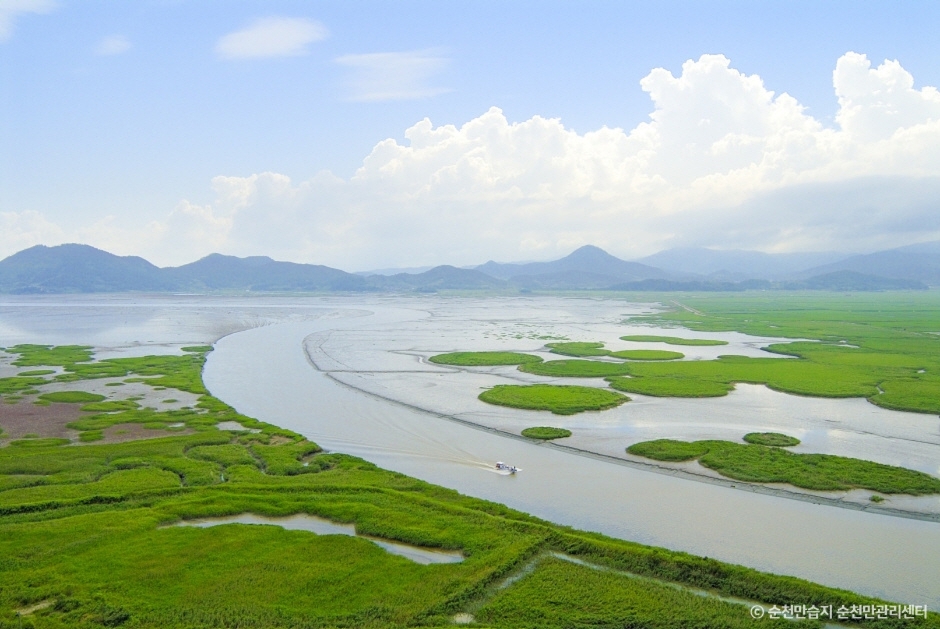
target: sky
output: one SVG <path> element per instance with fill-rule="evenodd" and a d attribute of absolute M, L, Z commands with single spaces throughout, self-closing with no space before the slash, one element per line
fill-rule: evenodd
<path fill-rule="evenodd" d="M 695 246 L 775 252 L 816 251 L 867 252 L 940 238 L 940 2 L 753 1 L 372 1 L 0 0 L 0 258 L 37 244 L 86 243 L 120 255 L 139 255 L 161 266 L 189 263 L 212 252 L 323 264 L 347 270 L 556 259 L 587 243 L 628 260 L 669 248 Z"/>

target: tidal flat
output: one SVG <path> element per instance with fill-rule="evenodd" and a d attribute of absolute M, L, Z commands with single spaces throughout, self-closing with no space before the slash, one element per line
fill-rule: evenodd
<path fill-rule="evenodd" d="M 391 469 L 517 508 L 554 522 L 820 582 L 894 600 L 940 604 L 938 567 L 925 559 L 940 553 L 940 538 L 935 524 L 798 502 L 641 471 L 550 449 L 526 440 L 513 440 L 453 421 L 463 417 L 450 411 L 460 399 L 473 403 L 473 425 L 510 423 L 516 431 L 545 423 L 574 431 L 566 443 L 580 437 L 576 426 L 599 431 L 596 443 L 616 442 L 619 449 L 663 430 L 662 438 L 737 438 L 748 432 L 784 432 L 804 440 L 796 449 L 812 446 L 798 413 L 788 414 L 792 401 L 828 402 L 850 436 L 857 435 L 855 410 L 869 408 L 889 414 L 864 400 L 823 400 L 785 395 L 757 385 L 740 385 L 727 397 L 700 401 L 638 397 L 616 409 L 567 417 L 488 406 L 476 399 L 481 386 L 548 381 L 507 367 L 455 369 L 432 365 L 426 358 L 437 353 L 466 350 L 535 352 L 547 342 L 604 340 L 614 350 L 643 345 L 618 341 L 620 335 L 649 333 L 656 328 L 623 322 L 631 315 L 657 312 L 657 306 L 618 299 L 429 297 L 154 298 L 122 297 L 28 298 L 11 317 L 9 304 L 0 305 L 0 321 L 12 342 L 48 342 L 58 317 L 58 342 L 90 343 L 113 352 L 148 344 L 175 352 L 184 345 L 219 340 L 207 364 L 205 376 L 209 389 L 243 413 L 304 434 L 329 450 L 351 453 Z M 786 339 L 727 332 L 693 332 L 675 326 L 662 335 L 728 340 L 730 346 L 682 347 L 687 360 L 709 360 L 726 353 L 767 357 L 761 346 Z M 730 426 L 705 413 L 702 425 L 696 424 L 697 406 L 685 406 L 685 415 L 667 412 L 670 404 L 724 403 L 721 413 L 731 412 Z M 91 340 L 80 336 L 89 326 L 68 333 L 69 315 L 77 301 L 97 330 Z M 609 422 L 612 413 L 648 407 L 647 422 Z M 497 458 L 522 466 L 525 473 L 513 478 L 501 477 L 490 469 Z M 733 403 L 743 390 L 756 391 L 755 406 L 735 410 Z M 897 412 L 897 418 L 914 418 L 908 429 L 915 434 L 929 416 Z M 153 320 L 125 326 L 127 311 L 148 312 Z M 585 379 L 547 379 L 558 383 L 584 385 Z M 782 397 L 779 408 L 766 404 L 765 395 Z M 817 418 L 828 439 L 838 432 Z M 871 421 L 894 430 L 905 423 Z M 415 403 L 430 393 L 426 410 Z M 615 434 L 637 433 L 627 440 Z"/>

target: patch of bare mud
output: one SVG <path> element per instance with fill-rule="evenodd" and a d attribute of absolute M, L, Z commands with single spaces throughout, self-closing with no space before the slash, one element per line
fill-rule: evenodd
<path fill-rule="evenodd" d="M 78 435 L 77 431 L 67 428 L 67 424 L 74 421 L 87 414 L 81 411 L 79 404 L 57 403 L 52 403 L 48 405 L 36 405 L 26 399 L 14 404 L 6 403 L 0 404 L 0 425 L 3 429 L 3 441 L 18 439 L 30 434 L 45 438 L 50 437 L 75 439 Z"/>

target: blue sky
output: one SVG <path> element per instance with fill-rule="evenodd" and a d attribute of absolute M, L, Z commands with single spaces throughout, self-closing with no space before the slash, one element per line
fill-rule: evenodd
<path fill-rule="evenodd" d="M 165 264 L 186 262 L 216 250 L 359 268 L 557 257 L 588 241 L 628 258 L 678 244 L 775 250 L 869 250 L 940 237 L 931 201 L 940 171 L 933 128 L 940 102 L 925 87 L 940 85 L 940 4 L 926 2 L 245 2 L 0 0 L 0 256 L 34 244 L 80 241 Z M 435 129 L 483 120 L 481 133 L 458 134 L 438 146 L 441 137 L 425 134 L 426 154 L 411 154 L 406 131 L 427 117 Z M 857 125 L 851 135 L 840 117 L 860 107 L 882 112 L 901 108 L 902 121 L 876 133 Z M 697 116 L 700 124 L 725 120 L 722 133 L 667 147 L 670 130 Z M 866 56 L 878 86 L 864 80 L 865 63 L 855 56 L 845 61 L 846 106 L 837 99 L 832 71 L 849 51 Z M 654 102 L 653 94 L 666 76 L 640 84 L 657 67 L 681 79 L 687 62 L 690 81 Z M 676 113 L 651 139 L 641 137 L 655 107 Z M 754 113 L 785 91 L 797 105 Z M 887 100 L 878 95 L 907 74 L 914 82 Z M 760 147 L 725 162 L 728 145 Z M 806 136 L 781 151 L 780 139 L 795 129 Z M 590 135 L 605 127 L 623 134 L 596 141 Z M 790 154 L 785 166 L 767 166 L 770 155 Z M 884 198 L 859 193 L 876 180 Z M 809 143 L 825 147 L 812 154 L 791 155 Z M 764 96 L 746 86 L 748 76 L 763 84 Z M 846 220 L 862 225 L 838 235 Z M 805 205 L 832 205 L 807 215 Z M 759 164 L 771 174 L 746 175 Z M 696 152 L 707 138 L 711 151 Z M 503 117 L 485 116 L 495 106 Z M 395 146 L 378 149 L 390 137 Z"/>

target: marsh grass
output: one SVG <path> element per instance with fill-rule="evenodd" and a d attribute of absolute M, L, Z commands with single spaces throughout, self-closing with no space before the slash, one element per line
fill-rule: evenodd
<path fill-rule="evenodd" d="M 554 427 L 530 427 L 521 431 L 522 436 L 529 438 L 541 440 L 550 440 L 570 437 L 572 433 L 570 430 Z"/>
<path fill-rule="evenodd" d="M 806 489 L 826 491 L 845 490 L 860 488 L 887 494 L 923 495 L 940 493 L 940 479 L 919 471 L 852 458 L 833 455 L 794 453 L 776 447 L 711 440 L 688 442 L 666 439 L 636 443 L 627 448 L 628 453 L 657 460 L 677 462 L 697 459 L 700 464 L 736 480 L 758 483 L 785 483 Z"/>
<path fill-rule="evenodd" d="M 656 378 L 644 377 L 611 377 L 606 379 L 612 388 L 620 391 L 658 397 L 718 397 L 727 395 L 733 389 L 733 385 L 725 383 L 691 378 L 680 378 L 660 377 Z"/>
<path fill-rule="evenodd" d="M 600 570 L 554 558 L 547 558 L 539 563 L 531 574 L 525 576 L 512 587 L 500 592 L 477 613 L 478 620 L 494 627 L 545 629 L 583 627 L 640 627 L 652 629 L 667 629 L 686 626 L 734 628 L 773 626 L 781 621 L 768 619 L 755 622 L 746 606 L 709 598 L 664 584 L 639 579 L 612 571 Z M 815 626 L 814 623 L 787 623 L 788 627 Z"/>
<path fill-rule="evenodd" d="M 519 370 L 524 372 L 542 376 L 561 377 L 602 377 L 622 375 L 630 373 L 631 369 L 630 365 L 626 363 L 620 363 L 585 360 L 556 360 L 551 361 L 519 365 Z"/>
<path fill-rule="evenodd" d="M 789 447 L 799 445 L 800 439 L 780 433 L 767 432 L 765 433 L 749 433 L 744 435 L 743 439 L 746 443 L 775 447 Z"/>
<path fill-rule="evenodd" d="M 727 341 L 707 339 L 689 339 L 669 336 L 649 335 L 628 335 L 619 337 L 622 340 L 632 342 L 660 342 L 672 345 L 687 346 L 715 346 L 728 345 Z"/>
<path fill-rule="evenodd" d="M 430 357 L 429 361 L 438 364 L 461 366 L 493 366 L 530 364 L 542 362 L 541 357 L 515 352 L 455 352 L 453 353 L 441 354 Z"/>
<path fill-rule="evenodd" d="M 758 294 L 729 297 L 688 295 L 684 299 L 694 312 L 682 309 L 672 312 L 632 318 L 636 320 L 669 325 L 680 325 L 699 331 L 736 331 L 752 335 L 818 340 L 814 342 L 796 341 L 771 345 L 765 350 L 797 358 L 793 360 L 763 359 L 725 356 L 713 361 L 691 361 L 679 363 L 637 365 L 632 374 L 652 378 L 693 378 L 732 384 L 739 382 L 762 384 L 782 392 L 825 397 L 864 397 L 884 408 L 927 413 L 940 413 L 940 336 L 934 333 L 940 329 L 940 292 L 929 291 L 922 294 L 896 293 L 841 295 L 786 295 Z"/>
<path fill-rule="evenodd" d="M 568 415 L 586 411 L 601 410 L 614 407 L 629 401 L 629 398 L 618 393 L 603 389 L 570 385 L 555 385 L 537 384 L 535 385 L 498 385 L 481 393 L 479 397 L 482 401 L 492 404 L 530 410 L 547 410 L 560 415 Z"/>
<path fill-rule="evenodd" d="M 547 561 L 527 577 L 494 595 L 495 584 L 537 555 L 557 551 L 617 570 L 771 604 L 875 604 L 873 599 L 799 580 L 554 525 L 515 510 L 385 470 L 354 457 L 324 453 L 297 434 L 240 415 L 221 401 L 203 394 L 197 412 L 122 410 L 92 416 L 91 420 L 106 424 L 111 415 L 149 419 L 146 423 L 166 426 L 182 417 L 193 434 L 111 444 L 64 445 L 63 440 L 34 439 L 0 451 L 0 627 L 46 629 L 126 627 L 137 629 L 280 628 L 390 628 L 450 626 L 454 614 L 473 608 L 489 627 L 528 627 L 737 626 L 742 609 L 622 575 Z M 364 538 L 289 531 L 276 526 L 228 525 L 205 528 L 168 526 L 181 520 L 240 514 L 278 516 L 305 513 L 355 525 L 358 533 L 425 547 L 462 551 L 465 562 L 426 567 L 388 553 Z M 213 428 L 223 417 L 262 431 L 256 434 L 234 433 Z M 198 390 L 192 373 L 162 374 Z M 907 626 L 938 626 L 934 616 Z M 81 438 L 94 438 L 102 429 L 87 428 Z M 17 618 L 13 610 L 35 608 L 29 616 Z"/>
<path fill-rule="evenodd" d="M 37 386 L 41 386 L 47 382 L 44 378 L 32 376 L 16 376 L 12 377 L 0 378 L 0 395 L 7 396 L 32 389 Z"/>
<path fill-rule="evenodd" d="M 552 353 L 568 356 L 579 357 L 607 356 L 611 353 L 609 350 L 603 349 L 604 343 L 600 342 L 556 342 L 546 344 Z"/>
<path fill-rule="evenodd" d="M 611 357 L 629 360 L 644 361 L 652 361 L 675 360 L 684 358 L 684 353 L 662 350 L 624 350 L 609 353 Z"/>
<path fill-rule="evenodd" d="M 83 404 L 92 403 L 99 403 L 105 400 L 105 396 L 98 394 L 91 393 L 83 391 L 60 391 L 41 394 L 38 399 L 53 403 L 79 403 Z"/>

